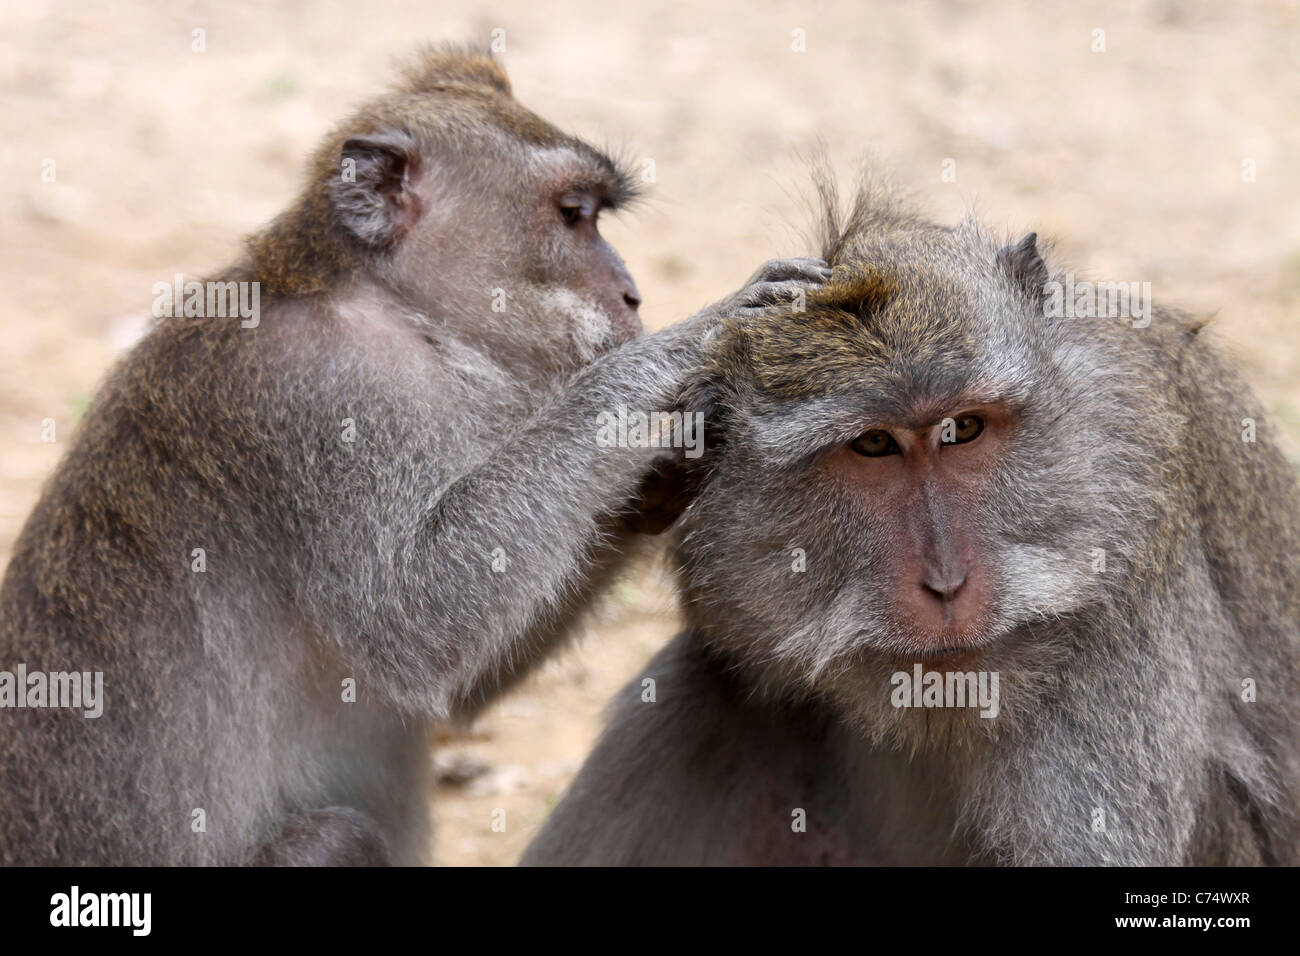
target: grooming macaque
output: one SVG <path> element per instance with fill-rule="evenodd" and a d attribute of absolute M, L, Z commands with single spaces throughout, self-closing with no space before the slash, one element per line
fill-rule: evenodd
<path fill-rule="evenodd" d="M 1158 307 L 1144 317 L 1061 315 L 1049 305 L 1069 277 L 1045 264 L 1033 235 L 1001 248 L 974 224 L 935 226 L 869 187 L 843 220 L 828 189 L 826 255 L 835 272 L 800 314 L 742 318 L 726 323 L 684 407 L 705 410 L 706 453 L 690 468 L 701 488 L 671 533 L 686 627 L 615 700 L 606 734 L 523 858 L 529 864 L 1297 864 L 1300 791 L 1300 504 L 1294 472 L 1275 446 L 1251 391 L 1186 316 Z"/>
<path fill-rule="evenodd" d="M 722 315 L 750 313 L 824 278 L 825 264 L 811 259 L 768 264 L 743 291 L 680 326 L 640 338 L 639 293 L 618 255 L 598 234 L 597 215 L 630 199 L 632 179 L 604 154 L 559 131 L 514 101 L 504 70 L 489 57 L 452 50 L 424 55 L 395 89 L 355 113 L 319 146 L 300 200 L 248 242 L 246 258 L 218 281 L 259 284 L 259 316 L 185 315 L 162 320 L 110 376 L 17 542 L 0 594 L 0 666 L 22 663 L 30 672 L 103 672 L 102 716 L 51 706 L 0 709 L 0 864 L 354 863 L 427 860 L 432 721 L 469 715 L 555 646 L 626 559 L 642 493 L 652 511 L 656 449 L 598 445 L 595 416 L 620 404 L 640 410 L 671 409 Z"/>

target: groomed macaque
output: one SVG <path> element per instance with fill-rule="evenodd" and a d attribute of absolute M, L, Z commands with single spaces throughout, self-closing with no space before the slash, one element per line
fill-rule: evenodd
<path fill-rule="evenodd" d="M 428 859 L 431 721 L 469 715 L 556 645 L 624 561 L 657 450 L 597 443 L 596 415 L 619 404 L 639 410 L 671 409 L 721 315 L 757 310 L 829 273 L 814 259 L 770 264 L 740 293 L 671 330 L 640 338 L 639 292 L 619 257 L 597 232 L 598 214 L 628 202 L 633 180 L 603 153 L 561 132 L 514 101 L 503 67 L 484 55 L 452 49 L 422 55 L 396 88 L 359 110 L 321 143 L 300 200 L 248 242 L 245 260 L 217 279 L 219 308 L 187 294 L 111 374 L 17 542 L 0 594 L 0 669 L 101 679 L 100 716 L 66 706 L 67 680 L 55 699 L 0 679 L 0 864 L 379 863 Z M 257 308 L 237 313 L 226 289 Z"/>
<path fill-rule="evenodd" d="M 613 702 L 610 724 L 596 749 L 523 858 L 527 864 L 1297 864 L 1300 795 L 1300 509 L 1296 481 L 1247 386 L 1185 315 L 1109 295 L 1044 262 L 1033 234 L 1003 246 L 971 221 L 951 229 L 927 221 L 870 185 L 843 219 L 828 188 L 825 251 L 835 271 L 802 313 L 728 321 L 686 406 L 704 410 L 707 449 L 695 470 L 700 490 L 673 530 L 673 556 L 687 626 Z"/>

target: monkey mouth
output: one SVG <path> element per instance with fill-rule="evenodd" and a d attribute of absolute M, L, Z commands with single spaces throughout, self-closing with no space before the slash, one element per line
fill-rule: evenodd
<path fill-rule="evenodd" d="M 999 643 L 998 634 L 994 632 L 937 633 L 919 630 L 914 627 L 899 627 L 887 635 L 874 631 L 863 631 L 858 634 L 858 648 L 854 655 L 855 664 L 874 670 L 884 667 L 891 671 L 908 670 L 920 663 L 925 670 L 969 670 L 987 662 Z"/>
<path fill-rule="evenodd" d="M 989 648 L 987 644 L 979 643 L 962 645 L 922 648 L 906 652 L 895 651 L 890 654 L 892 664 L 902 669 L 918 663 L 934 669 L 947 670 L 968 670 L 982 662 L 987 655 Z"/>
<path fill-rule="evenodd" d="M 629 310 L 620 310 L 610 316 L 610 332 L 608 349 L 613 349 L 641 336 L 645 330 L 639 315 Z"/>
<path fill-rule="evenodd" d="M 995 644 L 994 635 L 981 629 L 964 629 L 959 632 L 931 631 L 909 627 L 893 634 L 886 645 L 877 647 L 892 665 L 909 666 L 916 663 L 949 669 L 964 669 L 985 659 Z"/>

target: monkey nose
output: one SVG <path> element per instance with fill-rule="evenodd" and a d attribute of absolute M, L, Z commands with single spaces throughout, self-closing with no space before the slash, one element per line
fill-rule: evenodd
<path fill-rule="evenodd" d="M 642 301 L 638 288 L 629 276 L 629 283 L 621 294 L 625 309 L 617 311 L 614 318 L 614 327 L 620 343 L 634 338 L 643 332 L 643 327 L 637 310 Z"/>
<path fill-rule="evenodd" d="M 966 575 L 964 571 L 945 574 L 932 571 L 926 573 L 922 581 L 922 588 L 935 599 L 945 603 L 954 601 L 966 582 Z"/>
<path fill-rule="evenodd" d="M 623 301 L 628 307 L 634 310 L 638 309 L 642 302 L 642 298 L 638 288 L 633 282 L 623 293 Z"/>
<path fill-rule="evenodd" d="M 630 340 L 642 334 L 644 330 L 637 310 L 642 301 L 637 288 L 634 284 L 622 293 L 622 297 L 625 308 L 612 310 L 611 320 L 616 344 L 620 344 Z"/>

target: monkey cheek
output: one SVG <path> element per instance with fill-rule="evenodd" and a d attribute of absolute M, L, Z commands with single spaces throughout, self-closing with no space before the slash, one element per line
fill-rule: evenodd
<path fill-rule="evenodd" d="M 566 301 L 571 336 L 576 353 L 581 361 L 590 361 L 596 357 L 640 336 L 644 331 L 638 314 L 624 305 L 612 306 L 595 299 L 583 300 L 575 296 Z"/>

